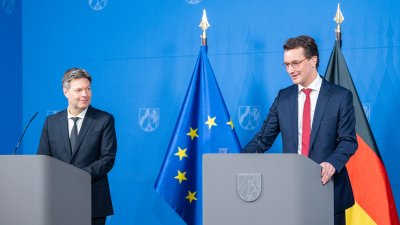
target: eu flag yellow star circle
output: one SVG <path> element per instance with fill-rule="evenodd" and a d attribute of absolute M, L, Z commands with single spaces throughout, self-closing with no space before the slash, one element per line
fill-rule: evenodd
<path fill-rule="evenodd" d="M 206 122 L 204 123 L 207 124 L 209 129 L 211 129 L 212 126 L 217 126 L 216 121 L 215 123 L 216 117 L 211 118 L 209 115 L 208 118 Z"/>
<path fill-rule="evenodd" d="M 186 175 L 186 171 L 184 172 L 180 172 L 182 171 L 178 170 L 178 175 L 173 178 L 178 179 L 180 184 L 181 184 L 183 180 L 187 180 Z"/>
<path fill-rule="evenodd" d="M 178 148 L 178 152 L 173 155 L 179 156 L 180 161 L 182 161 L 183 157 L 186 157 L 187 159 L 188 155 L 186 154 L 187 148 L 183 149 L 182 150 L 179 146 Z"/>
<path fill-rule="evenodd" d="M 191 126 L 190 128 L 190 132 L 185 135 L 187 135 L 191 137 L 191 141 L 192 140 L 196 137 L 199 137 L 198 133 L 197 135 L 197 130 L 199 129 L 195 128 L 197 129 L 193 129 Z"/>
<path fill-rule="evenodd" d="M 227 124 L 227 125 L 231 126 L 232 131 L 234 127 L 233 121 L 231 120 L 225 124 Z"/>
<path fill-rule="evenodd" d="M 185 153 L 187 152 L 187 148 L 182 148 L 178 146 L 178 150 L 174 155 L 179 157 L 180 162 L 183 158 L 187 158 L 189 156 Z M 216 117 L 211 117 L 208 114 L 207 119 L 207 120 L 204 124 L 208 125 L 208 128 L 210 131 L 213 126 L 217 126 L 216 119 Z M 178 180 L 181 185 L 183 181 L 187 181 L 188 180 L 186 176 L 186 171 L 182 172 L 178 169 L 178 173 L 174 178 Z M 198 132 L 198 128 L 194 129 L 195 128 L 190 127 L 190 131 L 185 135 L 190 136 L 192 142 L 195 138 L 199 138 Z M 192 202 L 197 200 L 196 195 L 196 191 L 192 192 L 189 190 L 187 196 L 184 198 L 189 201 L 190 205 Z M 232 120 L 231 120 L 225 124 L 229 125 L 233 130 L 234 126 Z"/>
<path fill-rule="evenodd" d="M 196 196 L 195 198 L 196 192 L 191 192 L 189 189 L 188 194 L 188 196 L 184 197 L 189 200 L 190 204 L 191 204 L 193 200 L 197 200 Z"/>

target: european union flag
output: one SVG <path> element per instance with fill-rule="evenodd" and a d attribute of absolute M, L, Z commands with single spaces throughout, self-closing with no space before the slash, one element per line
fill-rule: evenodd
<path fill-rule="evenodd" d="M 199 54 L 188 90 L 162 166 L 157 180 L 155 184 L 155 189 L 164 199 L 183 219 L 189 225 L 202 225 L 202 154 L 207 153 L 239 153 L 241 148 L 231 119 L 228 113 L 213 72 L 207 56 L 207 46 L 201 46 Z"/>

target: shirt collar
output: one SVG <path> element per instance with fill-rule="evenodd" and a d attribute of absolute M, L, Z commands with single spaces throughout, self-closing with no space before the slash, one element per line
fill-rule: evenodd
<path fill-rule="evenodd" d="M 69 119 L 73 117 L 79 117 L 80 119 L 84 119 L 86 113 L 88 109 L 87 107 L 86 109 L 81 112 L 81 113 L 76 116 L 72 115 L 67 108 L 68 115 L 68 119 Z"/>
<path fill-rule="evenodd" d="M 315 91 L 320 91 L 320 90 L 322 83 L 322 79 L 319 74 L 318 74 L 316 78 L 313 81 L 308 87 L 305 87 L 300 84 L 298 84 L 298 92 L 300 92 L 303 90 L 301 89 L 307 88 L 311 89 Z"/>

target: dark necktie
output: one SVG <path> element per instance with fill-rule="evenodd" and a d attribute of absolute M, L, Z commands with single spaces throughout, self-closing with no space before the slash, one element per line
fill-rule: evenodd
<path fill-rule="evenodd" d="M 77 121 L 79 120 L 79 117 L 71 117 L 71 119 L 72 119 L 74 123 L 70 136 L 71 151 L 72 155 L 75 151 L 76 149 L 76 144 L 78 137 Z"/>
<path fill-rule="evenodd" d="M 310 142 L 311 122 L 311 111 L 310 94 L 312 90 L 313 89 L 302 89 L 306 96 L 306 99 L 304 105 L 303 111 L 302 130 L 302 141 L 301 154 L 308 157 L 309 153 Z"/>

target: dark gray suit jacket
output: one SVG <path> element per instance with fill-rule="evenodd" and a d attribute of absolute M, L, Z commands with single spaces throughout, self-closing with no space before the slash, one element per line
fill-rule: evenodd
<path fill-rule="evenodd" d="M 117 145 L 114 118 L 111 114 L 94 108 L 89 106 L 81 127 L 78 137 L 77 145 L 77 149 L 72 156 L 69 139 L 68 124 L 68 118 L 67 109 L 56 114 L 49 116 L 46 120 L 43 127 L 39 146 L 38 150 L 38 154 L 51 156 L 82 169 L 90 173 L 92 180 L 92 217 L 102 217 L 113 214 L 113 210 L 107 174 L 112 168 L 115 160 Z"/>
<path fill-rule="evenodd" d="M 334 183 L 334 203 L 335 213 L 343 211 L 354 204 L 354 198 L 348 174 L 345 165 L 349 159 L 355 152 L 358 146 L 356 137 L 355 126 L 356 121 L 354 113 L 352 93 L 348 90 L 337 85 L 329 83 L 323 79 L 314 114 L 311 134 L 309 158 L 317 163 L 328 162 L 332 164 L 336 170 L 336 172 L 333 177 Z M 298 153 L 298 85 L 293 85 L 280 91 L 274 102 L 261 130 L 248 144 L 242 152 L 264 152 L 270 148 L 278 134 L 281 133 L 284 153 Z"/>

